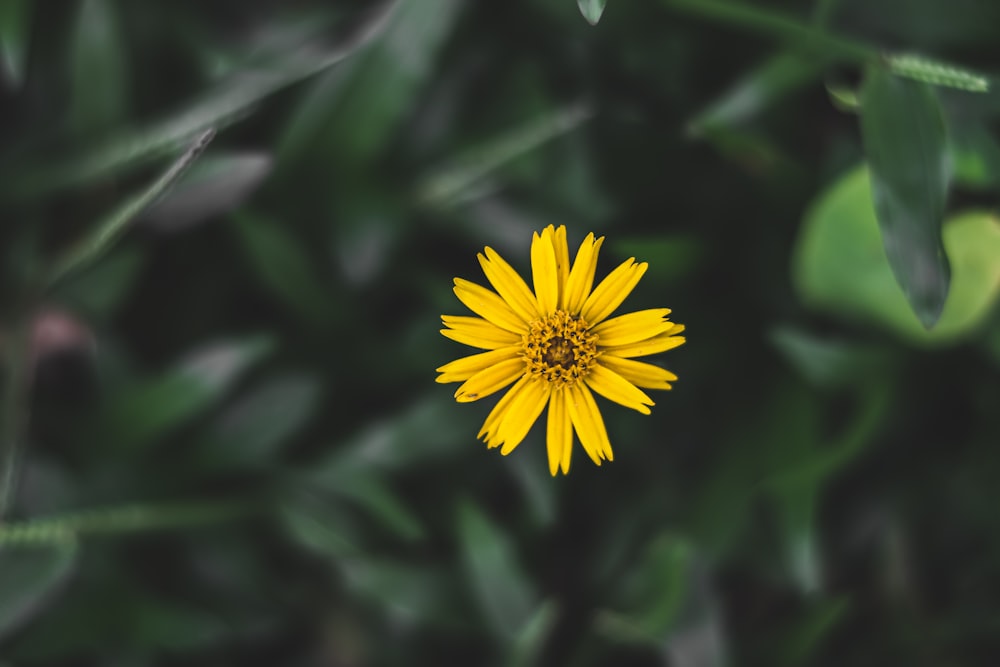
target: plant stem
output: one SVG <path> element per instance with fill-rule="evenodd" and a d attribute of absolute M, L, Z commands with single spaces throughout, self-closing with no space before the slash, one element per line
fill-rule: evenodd
<path fill-rule="evenodd" d="M 769 36 L 787 40 L 801 48 L 839 57 L 849 61 L 866 62 L 877 59 L 879 54 L 877 50 L 861 43 L 827 34 L 820 28 L 802 23 L 781 14 L 757 8 L 750 5 L 720 0 L 664 0 L 665 4 L 677 10 L 706 18 L 747 28 Z"/>
<path fill-rule="evenodd" d="M 22 317 L 19 324 L 15 326 L 8 350 L 6 376 L 0 400 L 0 521 L 1 523 L 15 494 L 18 461 L 27 423 L 28 401 L 31 383 L 28 354 L 30 317 Z"/>
<path fill-rule="evenodd" d="M 48 517 L 4 524 L 0 524 L 0 547 L 49 543 L 60 543 L 74 540 L 80 537 L 102 534 L 111 535 L 174 528 L 183 528 L 226 521 L 251 514 L 260 509 L 261 503 L 255 500 L 229 498 L 220 500 L 188 501 L 154 504 L 136 504 L 68 513 L 60 516 Z"/>

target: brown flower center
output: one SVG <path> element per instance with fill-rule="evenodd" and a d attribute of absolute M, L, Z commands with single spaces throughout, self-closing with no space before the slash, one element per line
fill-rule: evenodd
<path fill-rule="evenodd" d="M 589 328 L 585 320 L 558 309 L 553 315 L 531 322 L 528 333 L 523 335 L 523 356 L 530 374 L 555 384 L 559 387 L 573 384 L 587 375 L 598 357 L 597 335 L 589 333 Z"/>

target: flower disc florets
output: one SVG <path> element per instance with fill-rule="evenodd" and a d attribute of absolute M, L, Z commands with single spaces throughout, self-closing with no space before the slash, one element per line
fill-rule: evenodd
<path fill-rule="evenodd" d="M 573 384 L 587 375 L 597 358 L 597 335 L 590 333 L 588 325 L 582 318 L 573 316 L 562 310 L 557 310 L 553 314 L 530 323 L 528 332 L 523 335 L 523 357 L 527 364 L 529 374 L 555 384 L 555 388 Z"/>

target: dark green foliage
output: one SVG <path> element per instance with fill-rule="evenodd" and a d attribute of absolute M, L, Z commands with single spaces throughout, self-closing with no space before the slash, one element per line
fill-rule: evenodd
<path fill-rule="evenodd" d="M 799 666 L 997 664 L 1000 609 L 1000 448 L 1000 224 L 995 213 L 1000 172 L 997 4 L 993 2 L 664 0 L 660 3 L 586 0 L 321 2 L 96 0 L 48 3 L 4 0 L 0 16 L 0 664 L 22 666 L 543 665 Z M 474 255 L 488 244 L 526 272 L 531 231 L 566 223 L 572 252 L 589 231 L 605 236 L 600 275 L 632 255 L 651 264 L 627 306 L 673 309 L 672 319 L 687 325 L 688 343 L 656 360 L 681 378 L 645 417 L 600 399 L 616 460 L 596 469 L 577 443 L 568 477 L 548 476 L 543 423 L 506 459 L 474 438 L 494 400 L 459 406 L 432 369 L 472 351 L 439 335 L 440 314 L 466 314 L 451 290 L 454 276 L 484 282 Z"/>

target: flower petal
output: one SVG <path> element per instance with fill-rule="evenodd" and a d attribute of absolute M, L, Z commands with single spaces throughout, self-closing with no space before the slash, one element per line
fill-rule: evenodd
<path fill-rule="evenodd" d="M 617 308 L 632 291 L 648 267 L 646 262 L 636 264 L 634 258 L 630 258 L 617 267 L 597 286 L 584 303 L 580 314 L 586 322 L 592 326 L 601 322 Z"/>
<path fill-rule="evenodd" d="M 485 256 L 481 253 L 477 255 L 480 264 L 487 278 L 497 292 L 510 307 L 525 323 L 535 320 L 539 317 L 535 298 L 524 281 L 510 265 L 497 253 L 491 247 L 485 247 Z"/>
<path fill-rule="evenodd" d="M 683 331 L 683 325 L 676 325 L 666 333 L 633 343 L 617 346 L 610 346 L 602 348 L 603 353 L 623 358 L 646 356 L 666 351 L 682 345 L 686 339 L 681 336 L 677 336 L 675 332 L 679 330 Z"/>
<path fill-rule="evenodd" d="M 599 336 L 598 343 L 601 347 L 618 346 L 645 340 L 673 329 L 674 324 L 665 319 L 670 312 L 670 308 L 644 310 L 630 313 L 606 320 L 592 328 L 591 332 Z"/>
<path fill-rule="evenodd" d="M 588 388 L 581 383 L 577 383 L 566 387 L 570 394 L 567 400 L 567 405 L 574 427 L 583 447 L 595 464 L 600 465 L 602 459 L 613 460 L 612 452 L 603 420 L 592 394 Z"/>
<path fill-rule="evenodd" d="M 553 230 L 553 244 L 555 255 L 557 268 L 559 301 L 560 307 L 565 292 L 570 269 L 570 262 L 567 239 L 567 231 L 565 225 L 561 225 Z M 552 225 L 548 227 L 551 229 Z"/>
<path fill-rule="evenodd" d="M 586 384 L 599 394 L 612 401 L 637 411 L 643 414 L 650 414 L 651 412 L 648 406 L 654 405 L 654 401 L 646 394 L 625 378 L 606 367 L 601 365 L 600 361 L 591 368 L 585 379 Z"/>
<path fill-rule="evenodd" d="M 536 381 L 527 383 L 524 388 L 510 404 L 503 419 L 499 425 L 495 438 L 498 442 L 502 443 L 501 454 L 506 456 L 511 452 L 521 443 L 548 403 L 552 387 L 551 383 L 535 379 Z"/>
<path fill-rule="evenodd" d="M 552 235 L 551 225 L 540 234 L 534 232 L 531 247 L 531 260 L 534 289 L 538 308 L 542 316 L 550 315 L 557 309 L 559 284 L 558 269 Z"/>
<path fill-rule="evenodd" d="M 490 448 L 497 446 L 500 442 L 495 442 L 491 443 L 496 432 L 497 427 L 502 420 L 511 402 L 527 383 L 531 382 L 532 378 L 528 375 L 524 375 L 504 394 L 491 411 L 478 434 L 477 438 L 484 439 Z"/>
<path fill-rule="evenodd" d="M 451 339 L 469 346 L 490 350 L 520 343 L 521 337 L 514 333 L 506 331 L 486 320 L 476 317 L 443 315 L 442 322 L 449 328 L 440 330 L 442 334 Z"/>
<path fill-rule="evenodd" d="M 564 474 L 568 473 L 572 443 L 572 422 L 566 404 L 567 391 L 563 390 L 552 391 L 549 401 L 546 442 L 550 474 L 554 477 L 561 465 Z"/>
<path fill-rule="evenodd" d="M 590 292 L 596 270 L 597 258 L 599 250 L 604 240 L 604 236 L 595 240 L 593 233 L 589 233 L 580 246 L 571 270 L 567 278 L 566 289 L 561 298 L 561 308 L 573 314 L 578 314 Z"/>
<path fill-rule="evenodd" d="M 525 323 L 500 296 L 484 287 L 472 282 L 459 278 L 454 278 L 454 291 L 456 295 L 468 308 L 488 321 L 503 329 L 520 335 L 527 330 Z"/>
<path fill-rule="evenodd" d="M 609 354 L 602 354 L 599 359 L 599 364 L 615 372 L 633 384 L 641 388 L 668 390 L 672 388 L 669 382 L 676 381 L 678 377 L 666 369 L 650 364 L 629 359 L 617 357 Z"/>
<path fill-rule="evenodd" d="M 455 393 L 456 402 L 471 402 L 492 394 L 513 382 L 525 372 L 525 362 L 520 358 L 514 358 L 497 363 L 478 372 L 463 383 Z"/>
<path fill-rule="evenodd" d="M 436 369 L 441 375 L 436 378 L 436 382 L 445 383 L 468 380 L 474 375 L 487 368 L 509 359 L 520 358 L 521 350 L 520 346 L 509 346 L 464 357 L 448 363 Z"/>

